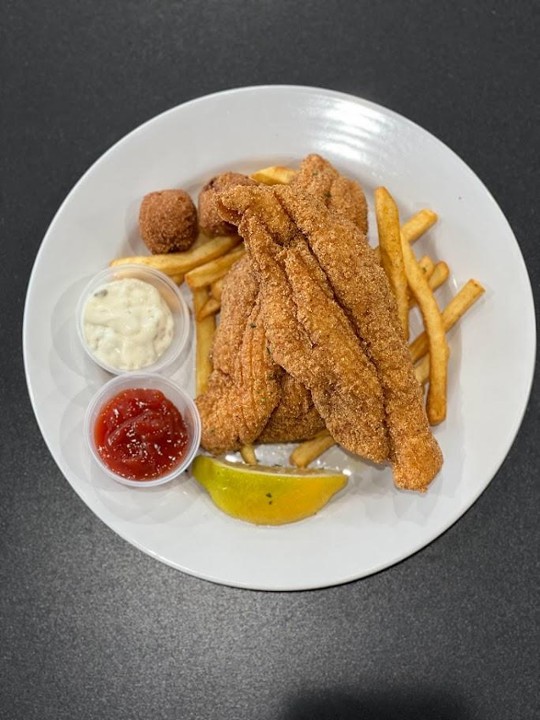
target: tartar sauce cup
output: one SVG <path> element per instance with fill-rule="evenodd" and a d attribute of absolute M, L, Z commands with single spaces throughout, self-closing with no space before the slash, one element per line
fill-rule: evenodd
<path fill-rule="evenodd" d="M 169 482 L 185 471 L 191 463 L 199 448 L 201 436 L 201 422 L 197 406 L 191 397 L 180 387 L 168 378 L 154 373 L 127 373 L 113 378 L 100 388 L 88 405 L 85 416 L 83 432 L 89 449 L 95 462 L 106 475 L 121 484 L 138 488 L 145 488 L 158 486 Z M 187 430 L 188 440 L 181 462 L 167 473 L 156 478 L 145 480 L 135 480 L 124 477 L 111 470 L 99 454 L 95 436 L 96 423 L 101 412 L 109 401 L 124 390 L 141 389 L 160 390 L 163 394 L 177 409 L 181 415 Z"/>
<path fill-rule="evenodd" d="M 76 309 L 77 327 L 78 336 L 83 347 L 90 358 L 101 367 L 113 375 L 118 375 L 128 372 L 160 372 L 174 363 L 178 358 L 185 346 L 189 336 L 190 314 L 186 303 L 177 285 L 165 274 L 155 269 L 139 264 L 127 264 L 107 268 L 96 274 L 87 285 L 81 295 Z M 173 326 L 172 339 L 169 345 L 155 361 L 140 367 L 132 368 L 118 367 L 102 358 L 97 356 L 95 351 L 89 346 L 85 332 L 85 312 L 88 302 L 104 285 L 126 279 L 133 279 L 142 281 L 151 285 L 156 289 L 172 314 Z"/>

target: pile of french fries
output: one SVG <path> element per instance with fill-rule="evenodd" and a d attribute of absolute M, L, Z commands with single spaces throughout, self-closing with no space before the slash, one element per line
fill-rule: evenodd
<path fill-rule="evenodd" d="M 485 291 L 477 280 L 469 280 L 441 312 L 434 293 L 449 278 L 450 270 L 445 261 L 436 262 L 428 256 L 417 259 L 411 246 L 437 222 L 437 214 L 428 208 L 420 211 L 400 225 L 398 207 L 386 188 L 380 187 L 375 190 L 375 207 L 379 244 L 375 251 L 387 276 L 397 303 L 399 320 L 412 357 L 418 382 L 427 386 L 426 411 L 430 424 L 435 425 L 445 420 L 447 409 L 447 382 L 449 351 L 446 334 Z M 113 260 L 111 266 L 129 263 L 140 263 L 162 271 L 179 285 L 185 282 L 192 292 L 196 334 L 196 395 L 204 393 L 212 369 L 211 352 L 217 317 L 221 307 L 221 296 L 224 279 L 230 269 L 246 252 L 239 236 L 209 238 L 201 234 L 189 251 L 168 254 L 125 257 Z M 312 439 L 297 445 L 290 457 L 291 465 L 305 468 L 336 443 L 328 432 L 324 429 Z M 260 183 L 270 185 L 291 183 L 296 173 L 294 169 L 282 166 L 271 166 L 252 173 L 251 178 Z M 409 312 L 415 307 L 419 308 L 425 330 L 410 343 Z M 242 459 L 249 464 L 258 463 L 253 445 L 246 445 L 241 450 Z"/>

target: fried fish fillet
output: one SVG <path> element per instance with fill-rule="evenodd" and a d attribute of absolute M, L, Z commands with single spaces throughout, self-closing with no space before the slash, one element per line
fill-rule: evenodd
<path fill-rule="evenodd" d="M 224 297 L 221 321 L 214 348 L 214 367 L 207 394 L 199 399 L 203 417 L 203 445 L 216 453 L 256 439 L 267 442 L 280 442 L 308 437 L 321 427 L 319 412 L 336 441 L 355 453 L 377 461 L 390 457 L 397 486 L 424 491 L 442 465 L 442 454 L 430 430 L 425 413 L 421 390 L 415 379 L 408 350 L 401 337 L 394 300 L 385 277 L 365 239 L 367 209 L 361 188 L 340 176 L 331 165 L 318 156 L 308 156 L 290 187 L 238 188 L 223 194 L 218 202 L 224 219 L 238 226 L 249 250 L 237 277 L 231 277 L 231 292 Z M 260 392 L 265 402 L 256 403 Z"/>
<path fill-rule="evenodd" d="M 357 182 L 341 175 L 327 160 L 316 154 L 310 154 L 302 162 L 299 170 L 291 184 L 291 188 L 300 189 L 310 196 L 314 202 L 321 202 L 330 210 L 353 222 L 362 233 L 366 236 L 368 228 L 368 221 L 367 204 L 364 192 Z"/>
<path fill-rule="evenodd" d="M 217 454 L 229 450 L 237 450 L 241 445 L 256 441 L 270 443 L 290 442 L 311 438 L 325 426 L 316 409 L 308 390 L 281 369 L 266 350 L 263 325 L 258 323 L 260 308 L 258 301 L 258 283 L 252 270 L 247 254 L 231 270 L 226 279 L 223 291 L 221 317 L 213 345 L 213 368 L 207 391 L 196 399 L 202 421 L 202 447 Z"/>
<path fill-rule="evenodd" d="M 275 408 L 271 409 L 276 396 L 274 372 L 276 379 L 280 374 L 280 367 L 274 367 L 270 356 L 259 366 L 251 362 L 251 341 L 262 342 L 260 337 L 249 332 L 252 328 L 245 327 L 257 301 L 258 292 L 256 279 L 250 269 L 250 261 L 246 256 L 231 272 L 227 290 L 223 297 L 220 324 L 216 333 L 213 350 L 214 371 L 210 379 L 207 393 L 198 400 L 203 419 L 203 447 L 214 452 L 237 449 L 242 442 L 287 442 L 308 439 L 324 428 L 324 423 L 313 402 L 310 391 L 297 380 L 286 373 L 281 373 L 279 398 Z M 367 226 L 367 208 L 363 192 L 357 183 L 340 176 L 330 164 L 317 155 L 310 155 L 303 162 L 294 182 L 296 186 L 304 188 L 331 210 L 342 213 L 364 231 Z M 257 438 L 255 433 L 260 426 L 264 428 Z M 258 397 L 262 400 L 258 403 L 253 400 Z M 239 359 L 238 348 L 243 351 Z"/>
<path fill-rule="evenodd" d="M 215 453 L 238 449 L 242 444 L 251 443 L 259 436 L 280 399 L 282 370 L 272 359 L 268 351 L 264 328 L 260 320 L 261 306 L 258 287 L 248 259 L 244 256 L 229 272 L 223 290 L 222 317 L 216 333 L 213 348 L 213 368 L 206 392 L 196 399 L 202 422 L 202 436 L 201 443 L 204 448 Z"/>
<path fill-rule="evenodd" d="M 356 181 L 341 176 L 330 163 L 318 155 L 312 153 L 302 161 L 300 168 L 291 186 L 303 188 L 330 210 L 341 214 L 355 224 L 365 234 L 368 224 L 366 199 L 362 189 Z M 326 426 L 313 403 L 310 392 L 300 383 L 288 374 L 283 374 L 281 398 L 258 441 L 263 442 L 292 442 L 311 438 Z"/>
<path fill-rule="evenodd" d="M 320 268 L 311 260 L 307 247 L 302 247 L 302 238 L 270 188 L 253 188 L 251 192 L 228 191 L 221 196 L 225 216 L 232 221 L 241 218 L 238 228 L 244 240 L 260 285 L 262 317 L 272 356 L 287 372 L 309 389 L 316 407 L 331 434 L 345 449 L 377 462 L 382 462 L 388 455 L 382 392 L 374 367 L 366 356 L 344 312 L 334 300 L 332 292 Z"/>
<path fill-rule="evenodd" d="M 291 219 L 306 239 L 310 249 L 327 278 L 337 301 L 350 319 L 358 337 L 362 339 L 367 355 L 376 368 L 383 391 L 394 478 L 398 487 L 424 491 L 442 466 L 442 453 L 430 429 L 424 406 L 421 387 L 415 378 L 411 357 L 400 330 L 396 304 L 385 275 L 372 250 L 353 224 L 326 209 L 319 203 L 314 203 L 307 193 L 298 188 L 276 187 L 273 192 Z"/>
<path fill-rule="evenodd" d="M 314 404 L 309 390 L 289 374 L 284 372 L 281 385 L 281 395 L 279 403 L 274 410 L 257 441 L 264 443 L 274 443 L 295 442 L 310 439 L 323 429 L 325 425 Z"/>
<path fill-rule="evenodd" d="M 232 375 L 247 322 L 256 302 L 259 291 L 258 281 L 252 270 L 250 260 L 245 254 L 231 269 L 224 280 L 219 328 L 215 335 L 212 353 L 213 367 L 228 375 Z"/>

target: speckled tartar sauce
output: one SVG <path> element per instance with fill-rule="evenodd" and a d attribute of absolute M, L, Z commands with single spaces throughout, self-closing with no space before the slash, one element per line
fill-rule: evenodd
<path fill-rule="evenodd" d="M 84 305 L 83 314 L 83 332 L 85 340 L 90 350 L 97 359 L 119 370 L 136 370 L 154 364 L 173 342 L 174 322 L 171 310 L 156 288 L 147 282 L 131 278 L 124 278 L 103 285 L 93 292 Z"/>

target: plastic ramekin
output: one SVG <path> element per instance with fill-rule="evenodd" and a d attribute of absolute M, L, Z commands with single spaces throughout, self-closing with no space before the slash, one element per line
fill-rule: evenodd
<path fill-rule="evenodd" d="M 107 268 L 96 274 L 87 285 L 80 297 L 76 312 L 78 336 L 83 347 L 90 358 L 109 373 L 119 375 L 124 373 L 155 372 L 161 371 L 176 361 L 186 344 L 189 334 L 190 317 L 188 308 L 177 285 L 164 273 L 141 264 L 126 264 Z M 155 287 L 167 304 L 172 313 L 174 324 L 173 341 L 160 357 L 153 363 L 144 367 L 132 370 L 127 370 L 110 365 L 99 358 L 95 356 L 85 339 L 83 317 L 86 302 L 93 293 L 105 284 L 127 278 L 137 279 L 148 283 Z"/>
<path fill-rule="evenodd" d="M 126 373 L 110 380 L 97 392 L 88 405 L 84 422 L 84 435 L 92 456 L 97 464 L 107 476 L 124 485 L 141 488 L 153 487 L 167 483 L 179 475 L 187 469 L 194 457 L 199 447 L 201 435 L 201 422 L 198 410 L 195 403 L 188 394 L 168 378 L 152 373 Z M 165 475 L 149 480 L 134 480 L 122 477 L 110 469 L 102 460 L 97 449 L 94 436 L 94 426 L 100 412 L 106 403 L 119 393 L 129 389 L 152 389 L 159 390 L 174 404 L 181 414 L 188 431 L 189 439 L 185 455 L 181 463 Z"/>

